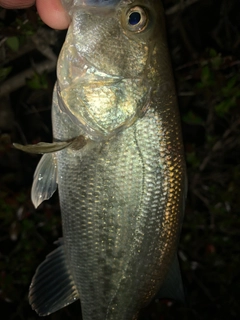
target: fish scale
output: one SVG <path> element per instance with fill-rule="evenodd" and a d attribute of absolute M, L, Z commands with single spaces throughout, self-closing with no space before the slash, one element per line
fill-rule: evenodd
<path fill-rule="evenodd" d="M 150 292 L 146 284 L 155 276 L 154 272 L 161 260 L 161 255 L 154 264 L 151 259 L 159 248 L 159 231 L 152 229 L 153 225 L 159 226 L 164 217 L 157 213 L 162 210 L 159 194 L 161 192 L 160 171 L 156 176 L 156 170 L 159 166 L 159 152 L 156 146 L 160 142 L 152 138 L 152 133 L 156 131 L 151 121 L 152 117 L 143 119 L 117 137 L 118 142 L 113 141 L 108 143 L 99 150 L 99 159 L 95 148 L 85 161 L 80 154 L 72 156 L 71 151 L 67 150 L 60 151 L 58 157 L 59 172 L 61 172 L 61 178 L 59 178 L 59 188 L 63 221 L 63 232 L 67 235 L 66 252 L 71 252 L 72 248 L 71 243 L 81 243 L 79 250 L 74 250 L 68 257 L 73 267 L 82 265 L 82 269 L 73 268 L 73 274 L 79 274 L 81 278 L 76 278 L 75 283 L 81 283 L 79 289 L 81 297 L 81 291 L 85 298 L 81 300 L 84 319 L 95 319 L 94 315 L 98 314 L 97 319 L 105 319 L 106 309 L 108 304 L 109 319 L 123 319 L 130 318 L 128 314 L 123 314 L 123 309 L 128 303 L 132 306 L 131 298 L 132 294 L 135 300 L 140 288 L 136 287 L 134 295 L 132 289 L 127 296 L 127 291 L 133 270 L 138 274 L 138 265 L 141 260 L 141 254 L 129 270 L 125 266 L 126 274 L 122 274 L 122 269 L 118 266 L 120 261 L 129 260 L 136 255 L 137 247 L 129 248 L 125 257 L 118 256 L 116 268 L 119 274 L 106 282 L 116 284 L 113 290 L 106 285 L 102 287 L 106 289 L 105 295 L 93 286 L 93 282 L 98 283 L 97 279 L 104 279 L 106 273 L 96 261 L 96 256 L 100 256 L 103 249 L 105 259 L 102 266 L 107 266 L 107 252 L 106 247 L 112 248 L 115 252 L 119 251 L 116 238 L 109 238 L 109 232 L 112 227 L 118 236 L 117 229 L 128 230 L 127 235 L 119 234 L 119 238 L 128 239 L 128 243 L 136 243 L 132 240 L 137 239 L 137 245 L 143 258 L 148 252 L 151 262 L 144 268 L 150 272 L 145 274 L 145 279 L 142 283 L 141 297 L 144 291 Z M 114 302 L 114 295 L 120 291 L 125 293 L 125 302 Z M 68 212 L 73 212 L 70 198 L 74 199 L 78 198 L 78 202 L 74 202 L 75 212 L 79 212 L 79 216 L 73 215 L 70 222 Z M 148 238 L 152 232 L 154 237 L 150 237 L 152 245 L 144 247 L 143 242 L 146 231 Z M 100 194 L 96 201 L 95 189 L 106 190 L 110 194 Z M 107 234 L 103 238 L 102 231 L 104 222 L 108 227 Z M 131 194 L 135 202 L 131 211 L 129 198 Z M 96 309 L 98 305 L 106 306 L 102 313 Z M 108 216 L 106 222 L 103 215 L 99 214 L 105 210 Z M 87 202 L 84 206 L 87 210 L 81 210 L 81 204 L 83 200 Z M 58 132 L 62 132 L 58 122 L 57 131 L 55 135 L 58 139 Z M 95 306 L 92 310 L 89 301 L 94 301 Z M 109 199 L 114 193 L 115 200 L 111 200 L 109 208 Z M 94 231 L 89 226 L 88 221 L 95 226 Z M 88 279 L 97 275 L 96 282 Z M 118 227 L 114 226 L 113 221 L 117 222 Z M 124 199 L 119 206 L 120 198 Z M 111 145 L 115 151 L 111 153 Z M 88 237 L 90 229 L 92 237 Z M 95 172 L 101 172 L 100 176 Z M 84 232 L 88 227 L 88 233 Z M 74 239 L 69 235 L 75 235 Z M 110 313 L 113 307 L 115 311 Z M 105 182 L 104 176 L 108 177 Z M 128 195 L 124 194 L 125 189 Z M 89 296 L 85 294 L 89 291 Z M 129 166 L 130 170 L 126 171 Z M 99 242 L 99 246 L 95 246 Z"/>
<path fill-rule="evenodd" d="M 180 122 L 163 21 L 163 11 L 160 1 L 126 0 L 113 1 L 63 0 L 70 13 L 72 20 L 58 63 L 58 79 L 53 94 L 52 117 L 54 143 L 37 146 L 36 150 L 46 151 L 36 170 L 32 192 L 32 198 L 35 205 L 50 197 L 58 186 L 63 228 L 63 239 L 58 242 L 59 247 L 47 257 L 37 270 L 31 284 L 29 297 L 32 307 L 41 315 L 47 315 L 79 299 L 81 303 L 83 320 L 134 320 L 138 318 L 139 311 L 154 298 L 172 298 L 182 300 L 184 295 L 176 252 L 182 223 L 186 190 L 186 178 Z M 141 20 L 130 24 L 131 12 L 137 13 Z M 55 264 L 60 268 L 54 272 Z"/>

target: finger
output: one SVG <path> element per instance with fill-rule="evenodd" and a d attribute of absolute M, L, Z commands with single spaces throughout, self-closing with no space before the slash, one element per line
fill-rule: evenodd
<path fill-rule="evenodd" d="M 3 8 L 11 9 L 20 8 L 18 9 L 26 8 L 32 6 L 35 2 L 35 0 L 0 0 L 0 6 L 5 7 Z"/>
<path fill-rule="evenodd" d="M 63 7 L 61 3 L 61 0 L 36 0 L 36 3 L 39 14 L 41 18 L 46 24 L 55 29 L 66 29 L 69 25 L 70 21 L 70 17 L 69 16 Z"/>

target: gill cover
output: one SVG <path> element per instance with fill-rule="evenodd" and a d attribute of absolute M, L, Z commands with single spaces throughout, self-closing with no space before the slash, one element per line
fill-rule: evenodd
<path fill-rule="evenodd" d="M 155 44 L 153 40 L 157 33 L 157 24 L 156 13 L 152 10 L 149 2 L 139 1 L 86 1 L 71 1 L 63 0 L 64 4 L 72 18 L 68 33 L 58 61 L 58 83 L 57 87 L 59 106 L 62 111 L 93 140 L 101 140 L 109 137 L 130 126 L 145 114 L 151 101 L 152 89 L 158 78 L 152 62 Z"/>

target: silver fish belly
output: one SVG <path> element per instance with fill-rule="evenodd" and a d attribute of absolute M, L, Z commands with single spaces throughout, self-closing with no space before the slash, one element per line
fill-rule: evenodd
<path fill-rule="evenodd" d="M 103 12 L 104 4 L 100 1 L 79 1 L 80 15 L 72 13 L 73 22 L 59 60 L 58 71 L 58 82 L 54 90 L 52 113 L 54 141 L 74 141 L 61 150 L 43 156 L 36 171 L 32 193 L 33 202 L 37 205 L 52 195 L 58 185 L 59 196 L 62 216 L 63 237 L 58 248 L 46 258 L 37 270 L 30 288 L 30 304 L 41 315 L 48 315 L 80 298 L 83 320 L 136 320 L 140 309 L 150 302 L 157 293 L 160 297 L 181 298 L 182 288 L 176 253 L 182 223 L 185 192 L 185 169 L 176 97 L 166 45 L 157 40 L 159 30 L 161 39 L 165 41 L 164 31 L 158 27 L 154 17 L 162 17 L 162 7 L 154 1 L 109 1 L 107 13 Z M 115 45 L 114 51 L 128 52 L 128 45 L 135 45 L 136 51 L 140 50 L 139 60 L 132 62 L 132 52 L 130 60 L 125 61 L 126 66 L 121 66 L 122 60 L 120 52 L 120 60 L 111 61 L 109 57 L 99 56 L 99 46 L 104 45 L 101 30 L 109 27 L 107 44 Z M 78 37 L 77 22 L 83 34 L 90 29 L 95 19 L 94 32 L 99 32 L 100 43 L 95 39 L 85 39 L 90 43 L 84 47 Z M 132 36 L 135 25 L 135 19 L 148 17 L 149 22 L 152 14 L 153 20 L 148 28 L 156 28 L 152 31 L 144 28 L 145 36 L 140 35 L 140 26 Z M 134 21 L 127 30 L 122 32 L 125 24 L 117 22 L 126 16 Z M 86 137 L 86 143 L 82 144 L 78 143 L 78 137 Z M 74 8 L 72 2 L 66 1 L 67 8 Z M 130 71 L 133 62 L 137 65 Z M 74 35 L 79 40 L 75 44 Z M 72 67 L 79 62 L 80 67 Z M 75 56 L 75 52 L 79 50 L 80 54 Z M 87 47 L 92 49 L 86 54 Z M 121 47 L 121 41 L 126 43 Z"/>

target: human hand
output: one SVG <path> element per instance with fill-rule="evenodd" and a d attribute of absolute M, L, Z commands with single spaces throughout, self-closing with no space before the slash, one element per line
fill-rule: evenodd
<path fill-rule="evenodd" d="M 26 8 L 32 6 L 36 2 L 37 9 L 40 16 L 43 21 L 44 22 L 51 27 L 55 29 L 66 29 L 68 26 L 70 22 L 70 18 L 66 11 L 65 10 L 62 5 L 61 0 L 0 0 L 0 6 L 10 9 L 19 9 Z"/>

